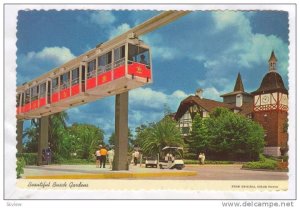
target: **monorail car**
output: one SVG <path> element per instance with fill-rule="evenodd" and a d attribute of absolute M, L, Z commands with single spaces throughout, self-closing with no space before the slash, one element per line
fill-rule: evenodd
<path fill-rule="evenodd" d="M 94 49 L 76 58 L 40 77 L 17 88 L 17 119 L 28 119 L 41 117 L 62 111 L 74 106 L 79 105 L 109 96 L 121 93 L 144 85 L 152 82 L 152 68 L 150 48 L 140 40 L 136 38 L 129 38 L 111 47 L 102 47 L 101 44 Z"/>

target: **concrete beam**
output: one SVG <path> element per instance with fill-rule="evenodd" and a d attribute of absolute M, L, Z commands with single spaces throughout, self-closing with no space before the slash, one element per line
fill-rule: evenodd
<path fill-rule="evenodd" d="M 129 165 L 128 162 L 128 155 L 127 157 L 128 149 L 128 92 L 123 92 L 125 93 L 118 94 L 116 95 L 115 106 L 115 133 L 116 137 L 115 146 L 115 152 L 113 166 L 113 170 L 128 170 Z"/>
<path fill-rule="evenodd" d="M 16 145 L 17 149 L 17 153 L 22 153 L 23 149 L 22 141 L 23 135 L 23 125 L 24 121 L 22 120 L 17 120 L 17 147 Z"/>
<path fill-rule="evenodd" d="M 48 136 L 49 120 L 49 116 L 44 116 L 39 119 L 40 128 L 39 130 L 38 147 L 38 164 L 36 165 L 43 165 L 42 154 L 43 149 L 46 149 L 48 146 Z"/>

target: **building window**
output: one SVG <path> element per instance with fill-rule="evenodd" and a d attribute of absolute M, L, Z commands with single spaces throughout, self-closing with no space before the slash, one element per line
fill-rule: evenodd
<path fill-rule="evenodd" d="M 181 133 L 185 135 L 189 134 L 190 128 L 188 127 L 182 127 L 181 129 Z"/>

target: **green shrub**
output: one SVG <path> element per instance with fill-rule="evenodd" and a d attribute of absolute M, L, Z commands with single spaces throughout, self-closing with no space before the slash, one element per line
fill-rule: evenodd
<path fill-rule="evenodd" d="M 288 162 L 289 157 L 286 155 L 284 156 L 283 156 L 278 157 L 278 159 L 285 161 L 283 162 Z"/>
<path fill-rule="evenodd" d="M 17 178 L 21 178 L 21 174 L 25 173 L 24 172 L 24 168 L 26 163 L 25 164 L 25 159 L 22 157 L 21 157 L 17 159 L 17 165 L 16 170 L 17 174 Z"/>
<path fill-rule="evenodd" d="M 260 160 L 255 162 L 249 162 L 245 164 L 242 166 L 243 168 L 258 169 L 269 169 L 273 170 L 277 168 L 277 161 L 273 159 L 266 158 L 265 156 L 261 155 L 259 156 Z"/>
<path fill-rule="evenodd" d="M 231 161 L 217 161 L 209 160 L 205 160 L 205 164 L 232 164 L 235 162 Z M 199 160 L 184 160 L 184 163 L 187 164 L 199 164 Z"/>
<path fill-rule="evenodd" d="M 193 160 L 197 159 L 198 155 L 197 157 L 197 154 L 188 152 L 186 153 L 184 153 L 184 158 L 191 160 Z"/>
<path fill-rule="evenodd" d="M 17 153 L 17 158 L 23 158 L 25 160 L 25 164 L 28 165 L 36 165 L 37 163 L 38 154 L 36 153 Z"/>

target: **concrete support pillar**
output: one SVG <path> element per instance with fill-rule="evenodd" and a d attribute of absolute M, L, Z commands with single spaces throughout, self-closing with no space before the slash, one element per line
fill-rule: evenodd
<path fill-rule="evenodd" d="M 44 116 L 39 119 L 39 124 L 40 128 L 39 130 L 38 147 L 38 164 L 36 165 L 41 165 L 43 164 L 42 155 L 43 154 L 42 151 L 48 147 L 48 134 L 49 120 L 49 116 Z"/>
<path fill-rule="evenodd" d="M 23 149 L 22 140 L 23 136 L 22 138 L 23 134 L 23 122 L 25 121 L 21 120 L 17 120 L 17 147 L 16 145 L 17 149 L 17 153 L 22 153 Z"/>
<path fill-rule="evenodd" d="M 128 92 L 123 92 L 125 93 L 118 94 L 116 95 L 115 106 L 115 133 L 116 137 L 115 146 L 115 153 L 113 166 L 113 170 L 128 170 L 129 165 L 128 162 L 128 155 L 127 157 L 128 149 Z"/>

